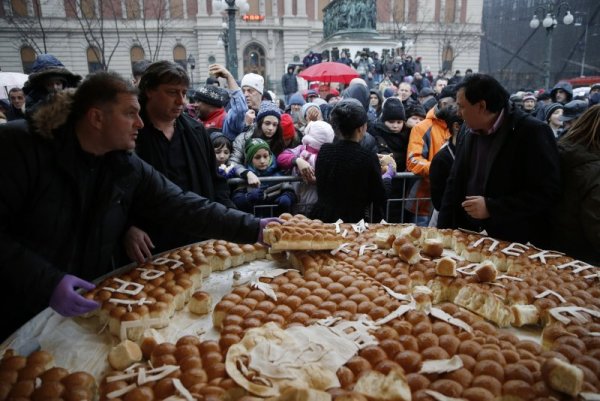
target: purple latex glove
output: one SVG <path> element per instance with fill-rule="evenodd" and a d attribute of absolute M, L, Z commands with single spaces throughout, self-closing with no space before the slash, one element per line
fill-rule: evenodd
<path fill-rule="evenodd" d="M 72 275 L 65 275 L 55 288 L 50 299 L 49 306 L 61 315 L 66 317 L 77 316 L 84 314 L 100 307 L 99 303 L 95 301 L 87 299 L 77 292 L 76 288 L 81 288 L 88 291 L 94 289 L 95 285 Z"/>
<path fill-rule="evenodd" d="M 260 219 L 260 225 L 259 234 L 257 242 L 258 242 L 264 245 L 268 245 L 263 243 L 263 231 L 266 226 L 271 222 L 278 222 L 283 225 L 283 220 L 280 219 L 275 217 L 271 217 L 273 218 L 264 218 Z"/>
<path fill-rule="evenodd" d="M 382 175 L 382 179 L 386 179 L 387 178 L 392 179 L 395 175 L 394 169 L 392 164 L 388 162 L 387 171 Z"/>

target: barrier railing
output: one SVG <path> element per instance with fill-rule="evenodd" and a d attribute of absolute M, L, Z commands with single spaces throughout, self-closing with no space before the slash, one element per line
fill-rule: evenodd
<path fill-rule="evenodd" d="M 387 198 L 385 209 L 384 219 L 389 222 L 416 223 L 423 223 L 423 216 L 416 216 L 405 209 L 406 203 L 410 201 L 414 201 L 418 211 L 420 202 L 430 202 L 430 198 L 412 198 L 403 196 L 409 192 L 410 188 L 409 184 L 411 180 L 418 177 L 414 174 L 409 172 L 396 173 L 392 180 L 393 186 L 400 189 L 401 198 Z M 274 184 L 286 182 L 302 182 L 302 178 L 298 176 L 273 176 L 269 177 L 260 177 L 261 182 Z M 274 204 L 254 206 L 254 214 L 265 216 L 275 216 L 278 205 Z M 308 214 L 313 204 L 302 204 L 298 203 L 294 205 L 294 213 Z M 232 187 L 245 184 L 245 180 L 241 178 L 232 178 L 228 180 L 228 184 Z M 369 209 L 369 214 L 371 222 L 375 219 L 372 205 Z M 398 186 L 398 180 L 401 180 L 399 188 Z M 397 190 L 391 194 L 397 193 Z"/>

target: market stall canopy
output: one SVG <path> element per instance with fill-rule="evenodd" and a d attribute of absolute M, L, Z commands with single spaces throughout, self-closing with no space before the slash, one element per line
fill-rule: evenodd
<path fill-rule="evenodd" d="M 306 69 L 300 73 L 298 75 L 308 81 L 333 82 L 349 83 L 354 78 L 359 77 L 359 74 L 353 69 L 341 63 L 335 62 L 321 62 L 323 63 L 316 64 Z"/>
<path fill-rule="evenodd" d="M 27 74 L 12 72 L 0 72 L 0 99 L 4 99 L 8 98 L 8 93 L 13 87 L 17 87 L 22 88 L 24 84 L 28 80 L 28 76 Z"/>

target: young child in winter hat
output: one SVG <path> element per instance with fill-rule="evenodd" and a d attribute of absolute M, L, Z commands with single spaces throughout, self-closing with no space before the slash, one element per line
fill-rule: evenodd
<path fill-rule="evenodd" d="M 322 145 L 326 143 L 332 143 L 335 135 L 332 127 L 329 123 L 322 121 L 315 121 L 310 123 L 306 126 L 302 140 L 302 144 L 294 148 L 285 150 L 278 156 L 277 160 L 278 164 L 282 170 L 292 170 L 293 175 L 303 177 L 303 182 L 294 183 L 294 187 L 298 198 L 298 203 L 294 213 L 305 213 L 310 210 L 310 206 L 316 202 L 317 196 L 314 172 L 318 153 Z"/>
<path fill-rule="evenodd" d="M 296 197 L 291 184 L 271 184 L 262 182 L 258 188 L 253 188 L 249 186 L 240 187 L 235 190 L 232 199 L 235 204 L 240 210 L 252 213 L 258 213 L 254 206 L 265 205 L 275 205 L 275 216 L 283 213 L 290 212 Z M 258 177 L 268 177 L 281 175 L 277 165 L 276 159 L 271 151 L 267 142 L 259 138 L 252 138 L 246 143 L 245 150 L 245 159 L 247 162 L 246 168 Z"/>
<path fill-rule="evenodd" d="M 225 178 L 233 178 L 235 175 L 235 171 L 229 159 L 233 150 L 232 142 L 220 131 L 213 131 L 210 135 L 211 140 L 215 153 L 217 164 L 217 170 L 218 174 Z"/>

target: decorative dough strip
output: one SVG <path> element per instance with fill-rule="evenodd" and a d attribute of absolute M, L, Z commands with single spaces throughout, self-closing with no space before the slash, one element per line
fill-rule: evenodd
<path fill-rule="evenodd" d="M 429 395 L 437 401 L 467 401 L 463 398 L 457 398 L 449 397 L 441 393 L 437 392 L 436 391 L 427 389 L 428 390 L 424 390 L 425 393 Z"/>
<path fill-rule="evenodd" d="M 562 315 L 562 313 L 569 313 L 578 323 L 583 324 L 590 320 L 579 312 L 583 312 L 592 315 L 593 317 L 600 318 L 600 312 L 586 308 L 582 307 L 572 306 L 567 307 L 558 307 L 550 309 L 549 312 L 555 319 L 564 324 L 569 324 L 571 319 Z"/>
<path fill-rule="evenodd" d="M 536 299 L 540 299 L 548 296 L 549 295 L 553 295 L 557 297 L 561 303 L 566 303 L 566 300 L 558 293 L 549 289 L 535 296 Z"/>
<path fill-rule="evenodd" d="M 498 245 L 499 245 L 499 241 L 489 237 L 482 237 L 474 243 L 470 245 L 471 248 L 475 248 L 482 244 L 485 240 L 493 242 L 492 243 L 489 247 L 489 251 L 493 252 Z"/>
<path fill-rule="evenodd" d="M 179 379 L 175 378 L 174 378 L 172 382 L 176 390 L 188 401 L 195 401 L 194 397 L 191 394 L 183 385 Z"/>
<path fill-rule="evenodd" d="M 430 311 L 430 315 L 440 320 L 458 327 L 466 331 L 467 332 L 472 333 L 473 331 L 472 327 L 461 319 L 455 318 L 442 310 L 438 308 L 432 307 Z"/>
<path fill-rule="evenodd" d="M 463 367 L 463 363 L 461 358 L 457 355 L 456 355 L 449 359 L 437 360 L 431 360 L 423 361 L 421 369 L 418 374 L 441 373 L 451 372 L 459 369 Z"/>
<path fill-rule="evenodd" d="M 517 257 L 524 253 L 526 253 L 524 252 L 530 248 L 526 245 L 518 243 L 511 243 L 509 246 L 501 250 L 501 252 L 507 255 Z"/>

